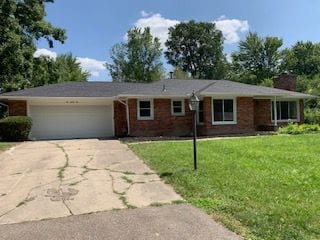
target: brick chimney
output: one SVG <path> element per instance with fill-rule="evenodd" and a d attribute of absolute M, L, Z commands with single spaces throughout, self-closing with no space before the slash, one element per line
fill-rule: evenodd
<path fill-rule="evenodd" d="M 297 89 L 296 76 L 291 74 L 285 73 L 280 74 L 280 75 L 273 78 L 273 87 L 275 88 L 287 90 L 292 91 L 296 91 Z"/>

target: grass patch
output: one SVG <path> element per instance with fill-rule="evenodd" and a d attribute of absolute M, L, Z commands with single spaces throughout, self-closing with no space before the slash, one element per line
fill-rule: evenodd
<path fill-rule="evenodd" d="M 183 200 L 175 200 L 171 202 L 172 204 L 181 205 L 179 204 L 183 204 L 187 203 Z"/>
<path fill-rule="evenodd" d="M 128 209 L 134 209 L 137 207 L 135 206 L 134 206 L 128 203 L 128 202 L 127 198 L 123 195 L 122 194 L 119 198 Z"/>
<path fill-rule="evenodd" d="M 64 148 L 61 146 L 57 144 L 56 145 L 57 147 L 61 149 L 61 152 L 62 150 L 65 156 L 65 161 L 66 159 L 64 166 L 63 165 L 60 169 L 59 167 L 58 178 L 61 180 L 65 179 L 64 178 L 64 173 L 67 167 L 69 167 L 69 157 Z"/>
<path fill-rule="evenodd" d="M 16 205 L 17 208 L 28 203 L 29 202 L 34 200 L 36 198 L 32 197 L 31 198 L 27 198 L 20 202 Z"/>
<path fill-rule="evenodd" d="M 4 151 L 14 146 L 15 144 L 16 146 L 16 143 L 10 142 L 0 142 L 0 152 L 3 151 Z"/>
<path fill-rule="evenodd" d="M 127 177 L 126 176 L 122 176 L 120 177 L 128 183 L 133 183 L 133 181 Z"/>
<path fill-rule="evenodd" d="M 135 173 L 134 172 L 126 171 L 124 172 L 123 173 L 123 174 L 130 175 L 135 175 Z"/>
<path fill-rule="evenodd" d="M 151 143 L 130 145 L 131 149 L 144 159 L 167 182 L 173 185 L 176 191 L 180 194 L 191 204 L 204 210 L 215 219 L 223 223 L 231 229 L 250 239 L 320 239 L 320 156 L 320 134 L 313 134 L 309 135 L 284 135 L 250 138 L 229 139 L 198 142 L 198 152 L 199 168 L 197 172 L 193 171 L 192 142 L 171 142 Z"/>
<path fill-rule="evenodd" d="M 154 202 L 155 203 L 151 203 L 150 206 L 151 207 L 161 207 L 165 205 L 168 205 L 168 203 L 164 203 Z"/>

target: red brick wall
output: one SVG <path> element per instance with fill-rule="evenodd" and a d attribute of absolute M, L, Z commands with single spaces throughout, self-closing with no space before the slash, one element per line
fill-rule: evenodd
<path fill-rule="evenodd" d="M 272 113 L 271 112 L 272 110 L 271 105 L 272 101 L 269 99 L 256 99 L 255 101 L 254 99 L 255 105 L 255 116 L 254 120 L 256 128 L 257 129 L 259 129 L 259 126 L 263 126 L 274 125 L 274 124 L 271 120 Z M 300 115 L 300 119 L 299 123 L 303 123 L 304 121 L 304 104 L 303 100 L 299 100 Z M 279 122 L 278 125 L 284 125 L 288 123 L 283 122 Z"/>
<path fill-rule="evenodd" d="M 115 136 L 122 137 L 127 135 L 127 131 L 128 131 L 127 127 L 126 110 L 126 106 L 118 101 L 114 101 L 114 120 Z"/>
<path fill-rule="evenodd" d="M 300 109 L 300 123 L 304 123 L 304 100 L 300 100 L 299 102 L 300 106 L 299 105 Z"/>
<path fill-rule="evenodd" d="M 137 120 L 137 99 L 128 99 L 129 109 L 130 136 L 192 136 L 193 117 L 192 114 L 188 107 L 188 100 L 185 100 L 185 116 L 171 116 L 171 99 L 154 99 L 154 120 Z M 228 134 L 251 133 L 255 131 L 259 125 L 272 125 L 271 118 L 271 99 L 254 99 L 250 97 L 237 97 L 237 124 L 223 125 L 212 125 L 212 110 L 211 106 L 212 102 L 212 97 L 206 97 L 203 99 L 204 113 L 204 123 L 198 126 L 198 131 L 199 135 L 213 135 Z M 115 130 L 116 136 L 123 136 L 127 128 L 126 117 L 126 110 L 124 105 L 116 101 L 114 103 L 114 110 Z M 300 104 L 301 113 L 300 114 L 301 119 L 303 122 L 303 102 L 301 99 Z"/>
<path fill-rule="evenodd" d="M 200 134 L 205 135 L 233 134 L 240 133 L 249 133 L 255 131 L 254 122 L 254 102 L 253 98 L 247 97 L 241 97 L 237 98 L 237 124 L 213 125 L 212 124 L 212 106 L 211 108 L 212 101 L 211 97 L 204 97 L 204 121 L 203 125 L 199 127 Z"/>
<path fill-rule="evenodd" d="M 271 100 L 269 99 L 258 99 L 254 100 L 255 107 L 254 105 L 255 112 L 254 117 L 254 122 L 257 129 L 258 127 L 259 126 L 268 125 L 272 125 L 271 118 Z"/>
<path fill-rule="evenodd" d="M 282 89 L 292 91 L 296 91 L 297 89 L 296 76 L 288 74 L 281 74 L 273 79 L 273 84 L 274 88 Z"/>
<path fill-rule="evenodd" d="M 10 100 L 9 102 L 8 100 L 9 112 L 9 116 L 27 116 L 27 103 L 26 101 L 18 100 Z"/>
<path fill-rule="evenodd" d="M 137 120 L 137 99 L 129 99 L 129 108 L 130 116 L 129 120 L 130 124 L 130 135 L 133 136 L 190 136 L 192 132 L 192 125 L 193 117 L 191 112 L 188 107 L 188 100 L 185 100 L 185 116 L 172 116 L 171 111 L 171 99 L 154 99 L 154 120 Z"/>

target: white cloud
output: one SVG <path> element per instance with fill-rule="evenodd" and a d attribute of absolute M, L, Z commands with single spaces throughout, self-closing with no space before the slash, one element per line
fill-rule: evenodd
<path fill-rule="evenodd" d="M 137 20 L 133 25 L 140 28 L 150 27 L 152 35 L 158 37 L 163 47 L 165 42 L 168 38 L 168 28 L 175 25 L 180 23 L 180 21 L 163 17 L 160 13 L 149 13 L 145 11 L 141 11 L 141 15 L 142 17 Z M 236 43 L 240 41 L 240 34 L 249 31 L 249 24 L 247 20 L 229 19 L 223 15 L 217 19 L 213 21 L 218 29 L 222 31 L 226 44 L 232 44 Z M 127 39 L 126 34 L 124 39 Z"/>
<path fill-rule="evenodd" d="M 231 54 L 226 54 L 226 58 L 227 62 L 232 63 L 232 58 Z"/>
<path fill-rule="evenodd" d="M 77 61 L 84 70 L 89 72 L 93 77 L 99 77 L 101 72 L 106 70 L 105 65 L 106 62 L 95 59 L 84 57 L 86 58 L 78 57 L 77 56 Z"/>
<path fill-rule="evenodd" d="M 106 72 L 105 64 L 106 62 L 91 58 L 85 57 L 76 57 L 77 61 L 80 65 L 82 69 L 90 73 L 92 77 L 99 77 L 101 74 Z M 48 50 L 49 49 L 37 49 L 35 53 L 34 52 L 34 57 L 47 56 L 55 60 L 58 55 L 56 52 Z"/>
<path fill-rule="evenodd" d="M 230 44 L 236 43 L 240 41 L 240 33 L 243 33 L 248 31 L 249 29 L 249 25 L 247 20 L 231 19 L 227 19 L 224 15 L 217 19 L 218 20 L 213 21 L 218 29 L 221 30 L 225 39 L 225 43 Z"/>
<path fill-rule="evenodd" d="M 48 56 L 49 58 L 56 59 L 57 55 L 57 53 L 53 51 L 51 51 L 47 49 L 41 48 L 42 49 L 37 49 L 33 56 L 36 58 L 40 57 L 41 56 Z"/>
<path fill-rule="evenodd" d="M 161 43 L 162 43 L 162 47 L 164 47 L 164 44 L 168 38 L 168 31 L 169 27 L 173 26 L 181 22 L 177 21 L 179 20 L 167 19 L 161 16 L 162 15 L 158 13 L 154 14 L 143 11 L 141 12 L 142 18 L 138 19 L 134 24 L 134 26 L 141 28 L 150 27 L 151 34 L 154 36 L 159 38 Z"/>
<path fill-rule="evenodd" d="M 142 17 L 146 18 L 153 14 L 154 13 L 150 12 L 149 13 L 143 10 L 141 12 Z"/>

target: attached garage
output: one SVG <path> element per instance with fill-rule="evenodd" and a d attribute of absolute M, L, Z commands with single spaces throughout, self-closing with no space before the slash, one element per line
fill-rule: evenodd
<path fill-rule="evenodd" d="M 108 105 L 77 105 L 73 106 L 67 105 L 29 105 L 28 114 L 33 119 L 33 125 L 30 136 L 31 139 L 57 139 L 80 138 L 104 138 L 113 136 L 113 123 L 112 104 Z"/>

